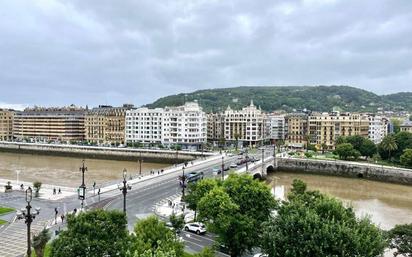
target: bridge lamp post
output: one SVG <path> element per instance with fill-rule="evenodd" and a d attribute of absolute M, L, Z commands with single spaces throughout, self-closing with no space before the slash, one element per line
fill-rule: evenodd
<path fill-rule="evenodd" d="M 31 213 L 32 206 L 30 204 L 32 200 L 32 190 L 30 186 L 26 191 L 26 199 L 27 205 L 25 209 L 23 207 L 20 212 L 18 210 L 16 214 L 18 219 L 25 219 L 25 223 L 27 224 L 27 256 L 31 256 L 31 225 L 36 216 L 40 213 L 40 208 L 35 208 L 36 212 L 35 213 Z"/>
<path fill-rule="evenodd" d="M 262 177 L 264 173 L 264 159 L 265 155 L 264 157 L 265 149 L 263 146 L 261 150 L 262 150 Z"/>
<path fill-rule="evenodd" d="M 246 171 L 248 171 L 248 163 L 249 159 L 248 154 L 248 150 L 247 147 L 245 151 L 246 155 Z"/>
<path fill-rule="evenodd" d="M 84 207 L 84 201 L 86 193 L 86 186 L 84 180 L 84 174 L 86 170 L 87 172 L 87 167 L 85 167 L 84 161 L 83 159 L 82 168 L 81 166 L 79 170 L 82 172 L 82 183 L 78 190 L 78 199 L 81 200 L 81 207 L 82 211 Z"/>
<path fill-rule="evenodd" d="M 186 187 L 185 183 L 186 181 L 185 172 L 185 168 L 183 165 L 182 170 L 181 184 L 182 188 L 182 197 L 183 201 L 185 197 L 185 185 Z"/>
<path fill-rule="evenodd" d="M 222 156 L 222 169 L 221 167 L 222 171 L 221 169 L 222 173 L 221 171 L 222 176 L 222 180 L 224 180 L 224 167 L 225 169 L 224 164 L 224 156 Z"/>
<path fill-rule="evenodd" d="M 128 189 L 130 189 L 130 188 L 127 184 L 127 171 L 125 168 L 123 171 L 123 187 L 119 189 L 122 191 L 123 197 L 123 211 L 126 215 L 126 197 Z"/>

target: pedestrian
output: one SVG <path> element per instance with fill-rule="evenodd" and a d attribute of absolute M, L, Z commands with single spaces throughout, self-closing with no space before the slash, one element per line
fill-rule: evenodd
<path fill-rule="evenodd" d="M 162 175 L 164 171 L 162 168 L 161 171 Z"/>
<path fill-rule="evenodd" d="M 62 192 L 60 187 L 58 190 L 58 194 L 61 194 Z"/>
<path fill-rule="evenodd" d="M 53 188 L 53 195 L 57 194 L 56 193 L 56 188 Z"/>
<path fill-rule="evenodd" d="M 64 214 L 61 214 L 61 218 L 62 224 L 64 222 L 64 218 L 65 218 Z"/>
<path fill-rule="evenodd" d="M 160 171 L 158 171 L 158 175 L 160 175 Z"/>
<path fill-rule="evenodd" d="M 55 212 L 55 222 L 57 225 L 57 220 L 58 210 L 56 206 L 54 210 Z"/>
<path fill-rule="evenodd" d="M 22 183 L 20 186 L 21 191 L 22 190 L 24 190 L 24 185 Z"/>
<path fill-rule="evenodd" d="M 77 212 L 77 209 L 75 208 L 74 207 L 73 214 L 74 216 Z"/>

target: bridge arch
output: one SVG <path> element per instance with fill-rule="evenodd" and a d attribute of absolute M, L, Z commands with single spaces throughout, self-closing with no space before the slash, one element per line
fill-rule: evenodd
<path fill-rule="evenodd" d="M 275 169 L 273 165 L 268 165 L 266 168 L 266 173 L 276 172 L 275 171 Z"/>
<path fill-rule="evenodd" d="M 262 175 L 258 172 L 253 174 L 253 179 L 263 180 L 262 179 Z"/>

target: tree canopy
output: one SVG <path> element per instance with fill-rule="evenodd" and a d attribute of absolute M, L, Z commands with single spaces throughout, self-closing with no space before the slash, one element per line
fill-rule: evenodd
<path fill-rule="evenodd" d="M 265 222 L 263 227 L 262 246 L 263 251 L 272 257 L 303 257 L 312 256 L 333 257 L 337 256 L 346 257 L 360 256 L 365 257 L 373 257 L 380 256 L 386 247 L 386 243 L 382 231 L 370 222 L 369 218 L 357 218 L 352 208 L 346 208 L 340 201 L 315 191 L 307 191 L 303 182 L 299 181 L 295 181 L 291 192 L 288 197 L 288 201 L 284 201 L 277 210 L 277 215 L 272 216 L 269 221 Z"/>
<path fill-rule="evenodd" d="M 390 241 L 390 248 L 392 249 L 396 249 L 394 256 L 402 255 L 408 257 L 412 257 L 412 223 L 410 224 L 397 225 L 387 233 Z"/>
<path fill-rule="evenodd" d="M 125 256 L 128 250 L 129 244 L 129 237 L 127 227 L 127 221 L 125 215 L 119 211 L 112 211 L 94 210 L 83 213 L 80 213 L 78 216 L 68 215 L 67 224 L 67 230 L 61 232 L 58 238 L 53 241 L 51 245 L 51 256 L 56 257 L 90 257 L 113 256 Z"/>

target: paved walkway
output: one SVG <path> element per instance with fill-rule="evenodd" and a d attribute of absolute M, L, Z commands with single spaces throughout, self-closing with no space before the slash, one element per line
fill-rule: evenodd
<path fill-rule="evenodd" d="M 191 210 L 187 208 L 185 203 L 181 202 L 181 194 L 179 193 L 162 200 L 154 205 L 153 207 L 153 211 L 154 213 L 162 218 L 167 219 L 173 214 L 178 215 L 176 216 L 183 215 L 184 215 L 185 221 L 186 222 L 190 222 L 194 220 L 194 211 Z"/>
<path fill-rule="evenodd" d="M 23 219 L 18 221 L 11 224 L 3 230 L 0 234 L 0 257 L 13 257 L 21 255 L 26 252 L 27 248 L 27 227 Z M 45 226 L 45 221 L 37 221 L 35 220 L 32 224 L 31 229 L 33 235 L 41 231 Z"/>

